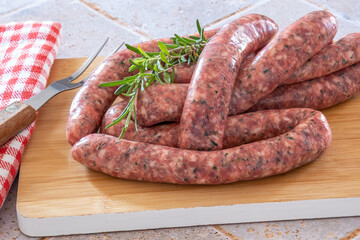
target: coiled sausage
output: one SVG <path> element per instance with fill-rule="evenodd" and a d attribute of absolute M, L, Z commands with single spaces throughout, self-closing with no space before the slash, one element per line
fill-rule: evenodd
<path fill-rule="evenodd" d="M 286 132 L 292 129 L 298 124 L 300 120 L 304 118 L 308 111 L 294 111 L 290 109 L 282 109 L 280 110 L 275 110 L 259 111 L 250 113 L 246 113 L 239 115 L 229 116 L 226 121 L 223 144 L 223 149 L 234 147 L 253 142 L 277 136 Z M 150 127 L 145 127 L 137 126 L 138 130 L 137 132 L 133 121 L 130 121 L 128 128 L 122 138 L 125 139 L 138 142 L 142 142 L 167 146 L 174 147 L 178 147 L 179 125 L 174 123 L 160 124 Z M 125 124 L 126 120 L 125 118 L 117 124 L 107 129 L 105 127 L 118 117 L 125 108 L 128 103 L 125 101 L 121 101 L 110 107 L 104 116 L 102 123 L 100 132 L 117 137 L 119 136 Z"/>
<path fill-rule="evenodd" d="M 73 158 L 91 169 L 105 173 L 119 178 L 143 181 L 182 184 L 221 184 L 261 178 L 287 172 L 315 160 L 329 145 L 331 141 L 331 132 L 325 117 L 320 112 L 309 109 L 291 109 L 296 112 L 307 111 L 306 115 L 295 128 L 276 137 L 228 149 L 213 151 L 198 151 L 182 149 L 118 139 L 112 136 L 100 134 L 94 134 L 88 135 L 75 144 L 72 149 Z"/>

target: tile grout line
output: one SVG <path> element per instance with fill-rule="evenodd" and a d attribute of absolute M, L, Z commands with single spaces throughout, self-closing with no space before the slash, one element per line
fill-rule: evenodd
<path fill-rule="evenodd" d="M 206 25 L 205 24 L 205 28 L 211 28 L 212 26 L 221 22 L 246 10 L 253 7 L 264 3 L 270 0 L 261 0 L 257 2 L 249 4 L 249 5 L 239 9 L 239 10 L 236 11 L 218 19 Z"/>
<path fill-rule="evenodd" d="M 118 18 L 112 16 L 108 13 L 105 11 L 101 9 L 96 5 L 95 4 L 89 3 L 84 0 L 78 0 L 87 7 L 106 18 L 120 25 L 126 29 L 138 35 L 147 39 L 148 40 L 155 38 L 146 33 L 136 29 L 132 28 L 130 24 L 119 20 Z"/>
<path fill-rule="evenodd" d="M 239 238 L 235 236 L 231 233 L 225 230 L 225 229 L 218 225 L 211 225 L 209 226 L 215 229 L 227 237 L 232 240 L 240 240 Z"/>
<path fill-rule="evenodd" d="M 215 24 L 216 24 L 225 20 L 239 13 L 240 12 L 244 11 L 249 8 L 253 6 L 254 5 L 249 4 L 251 5 L 249 5 L 238 10 L 225 16 L 215 20 L 215 21 L 212 22 L 204 26 L 206 28 L 208 28 Z"/>
<path fill-rule="evenodd" d="M 16 13 L 26 9 L 29 8 L 39 5 L 41 3 L 47 1 L 45 0 L 40 0 L 30 3 L 24 5 L 10 10 L 6 12 L 0 14 L 0 17 L 5 17 L 10 16 Z"/>
<path fill-rule="evenodd" d="M 356 237 L 360 235 L 360 228 L 358 228 L 350 232 L 346 233 L 346 235 L 345 236 L 340 239 L 342 240 L 352 240 L 352 239 L 354 240 Z"/>

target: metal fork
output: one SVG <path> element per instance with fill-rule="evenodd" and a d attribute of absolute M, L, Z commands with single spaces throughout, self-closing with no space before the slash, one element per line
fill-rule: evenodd
<path fill-rule="evenodd" d="M 77 71 L 70 76 L 66 78 L 56 81 L 52 83 L 45 89 L 38 94 L 23 102 L 17 101 L 11 104 L 0 111 L 0 146 L 1 146 L 26 127 L 34 121 L 36 117 L 36 113 L 45 103 L 58 94 L 65 91 L 77 88 L 83 85 L 87 79 L 92 75 L 89 75 L 81 81 L 76 83 L 71 82 L 80 76 L 90 65 L 105 45 L 109 38 L 107 38 L 96 50 L 83 64 Z M 118 50 L 123 44 L 123 43 L 111 53 L 111 55 L 118 51 Z"/>

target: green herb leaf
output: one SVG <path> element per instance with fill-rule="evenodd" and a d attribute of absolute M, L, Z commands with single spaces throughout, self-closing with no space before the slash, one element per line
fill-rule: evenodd
<path fill-rule="evenodd" d="M 200 35 L 201 35 L 202 29 L 200 25 L 199 21 L 197 18 L 196 23 L 197 29 Z"/>
<path fill-rule="evenodd" d="M 118 95 L 123 93 L 127 91 L 128 90 L 130 86 L 128 85 L 121 85 L 121 86 L 117 88 L 117 90 L 113 93 L 116 95 Z"/>
<path fill-rule="evenodd" d="M 160 52 L 160 57 L 162 61 L 169 65 L 171 65 L 166 58 L 164 53 L 162 52 Z"/>
<path fill-rule="evenodd" d="M 143 57 L 149 59 L 147 58 L 151 58 L 150 57 L 146 52 L 142 50 L 140 46 L 138 46 L 138 49 L 140 53 Z"/>
<path fill-rule="evenodd" d="M 125 44 L 126 47 L 130 50 L 136 53 L 140 54 L 140 52 L 137 48 L 132 46 L 128 44 Z"/>
<path fill-rule="evenodd" d="M 166 55 L 170 56 L 170 55 L 167 48 L 164 43 L 159 41 L 158 44 L 159 47 L 161 51 L 163 51 Z"/>
<path fill-rule="evenodd" d="M 163 78 L 166 83 L 170 84 L 171 83 L 171 79 L 169 73 L 168 72 L 164 72 L 163 74 Z"/>

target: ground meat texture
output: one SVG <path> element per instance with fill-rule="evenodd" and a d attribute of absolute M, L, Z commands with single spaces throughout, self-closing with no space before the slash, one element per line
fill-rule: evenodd
<path fill-rule="evenodd" d="M 168 121 L 173 122 L 179 122 L 187 93 L 188 84 L 153 84 L 146 88 L 144 92 L 139 92 L 135 103 L 137 120 L 138 124 L 142 126 L 151 126 L 157 123 L 166 122 Z"/>
<path fill-rule="evenodd" d="M 353 33 L 348 35 L 334 43 L 327 45 L 311 58 L 303 65 L 292 74 L 282 85 L 286 85 L 304 81 L 324 76 L 342 69 L 352 65 L 360 61 L 360 33 Z"/>
<path fill-rule="evenodd" d="M 234 83 L 242 61 L 247 55 L 264 46 L 274 35 L 277 31 L 277 25 L 270 19 L 262 15 L 254 14 L 244 16 L 231 22 L 223 27 L 206 45 L 199 58 L 192 78 L 189 86 L 180 121 L 179 148 L 198 150 L 214 150 L 222 148 L 225 124 L 228 114 L 230 101 Z"/>
<path fill-rule="evenodd" d="M 337 22 L 335 18 L 331 13 L 324 11 L 316 11 L 308 14 L 293 23 L 276 36 L 256 57 L 252 64 L 242 71 L 241 71 L 236 80 L 233 95 L 231 101 L 230 114 L 233 115 L 244 112 L 259 101 L 262 98 L 269 94 L 277 87 L 290 77 L 293 72 L 302 65 L 310 58 L 322 49 L 325 45 L 329 44 L 335 35 L 337 30 Z"/>
<path fill-rule="evenodd" d="M 117 87 L 101 87 L 97 86 L 101 83 L 119 80 L 131 75 L 136 73 L 135 72 L 129 73 L 128 70 L 130 66 L 129 60 L 140 56 L 127 49 L 123 49 L 106 59 L 96 70 L 80 89 L 75 96 L 71 105 L 66 130 L 66 137 L 71 146 L 81 138 L 89 134 L 97 131 L 100 125 L 104 113 L 112 104 L 116 97 L 113 93 Z M 137 44 L 145 51 L 159 51 L 158 45 L 158 41 L 168 42 L 172 41 L 168 38 L 153 40 Z M 219 30 L 217 29 L 208 31 L 204 33 L 207 38 L 212 36 Z"/>
<path fill-rule="evenodd" d="M 316 109 L 322 109 L 330 107 L 343 102 L 356 95 L 360 92 L 360 63 L 356 63 L 356 64 L 334 73 L 327 75 L 323 77 L 295 84 L 284 86 L 278 88 L 265 98 L 261 99 L 258 103 L 248 110 L 249 112 L 267 109 L 278 109 L 302 107 L 306 107 Z"/>
<path fill-rule="evenodd" d="M 226 122 L 224 136 L 223 149 L 239 146 L 244 144 L 266 139 L 280 135 L 292 129 L 298 124 L 306 118 L 310 110 L 306 109 L 295 111 L 288 109 L 283 109 L 279 110 L 268 110 L 242 114 L 228 117 Z M 122 138 L 125 139 L 138 142 L 142 142 L 167 146 L 174 147 L 178 147 L 178 141 L 179 125 L 174 123 L 157 124 L 157 125 L 150 127 L 142 127 L 138 125 L 138 130 L 137 132 L 133 121 L 130 121 L 128 128 Z M 102 123 L 100 132 L 117 137 L 119 136 L 125 124 L 126 119 L 107 129 L 105 127 L 111 123 L 118 117 L 125 108 L 128 102 L 124 101 L 121 101 L 110 107 L 104 116 Z"/>
<path fill-rule="evenodd" d="M 174 67 L 174 71 L 175 75 L 174 83 L 189 83 L 190 81 L 196 66 L 196 65 L 197 64 L 193 63 L 188 66 L 187 64 L 177 65 Z M 170 71 L 169 74 L 171 73 Z"/>
<path fill-rule="evenodd" d="M 182 149 L 118 139 L 112 136 L 100 134 L 92 134 L 83 138 L 73 146 L 72 151 L 73 158 L 89 168 L 118 178 L 152 182 L 159 182 L 179 184 L 222 184 L 246 180 L 258 179 L 287 172 L 317 159 L 320 155 L 329 145 L 331 141 L 331 132 L 325 117 L 320 112 L 310 111 L 307 117 L 297 125 L 294 129 L 276 137 L 228 149 L 208 152 Z"/>

